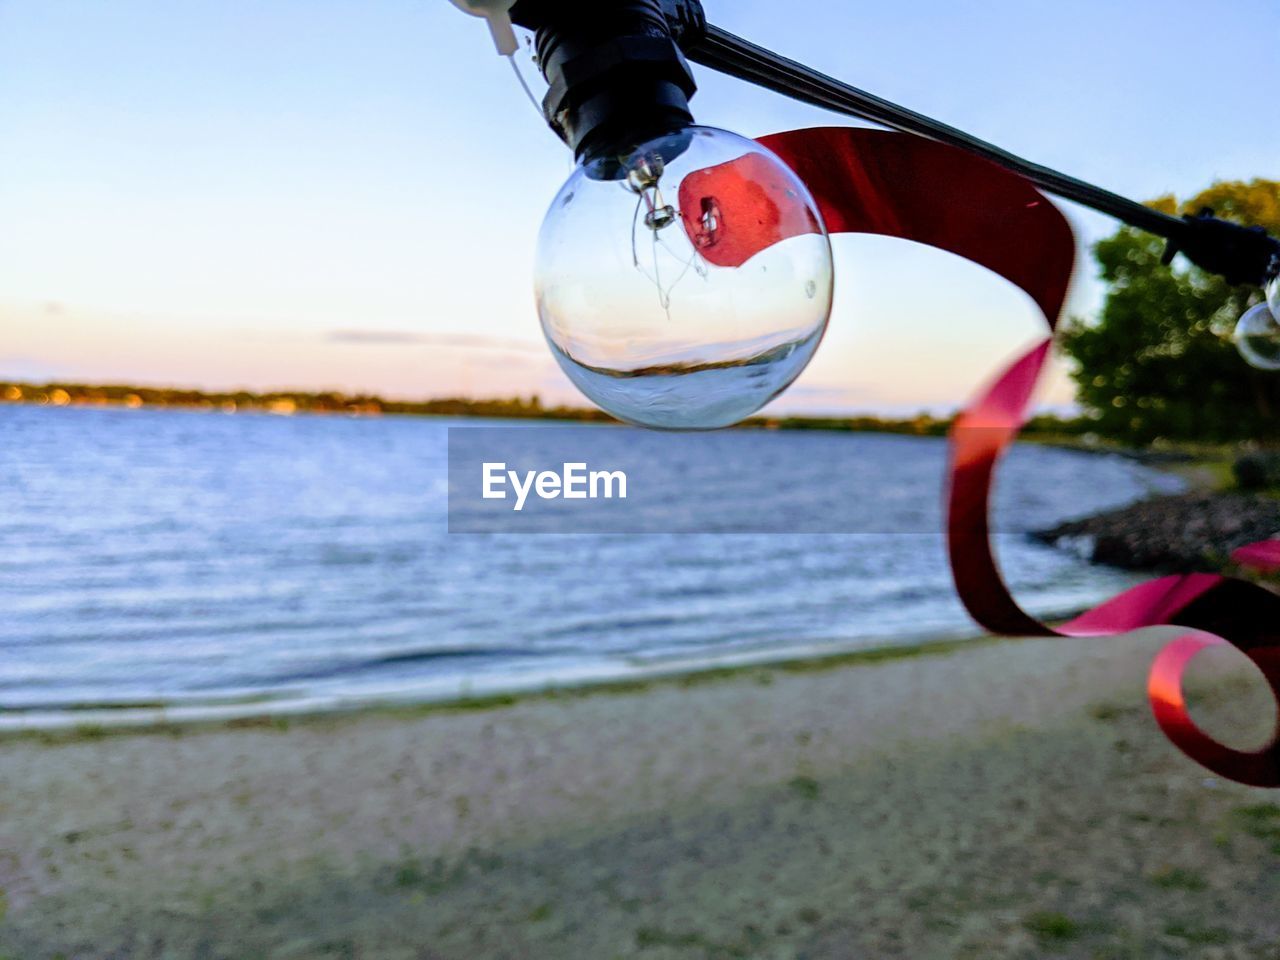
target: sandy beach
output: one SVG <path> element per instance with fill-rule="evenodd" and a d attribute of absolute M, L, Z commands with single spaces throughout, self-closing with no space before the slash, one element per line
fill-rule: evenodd
<path fill-rule="evenodd" d="M 647 959 L 892 957 L 1277 958 L 1280 946 L 1280 796 L 1211 778 L 1168 745 L 1149 716 L 1143 688 L 1148 661 L 1167 634 L 1153 631 L 1114 640 L 999 640 L 915 655 L 787 664 L 558 695 L 287 720 L 257 718 L 211 727 L 124 734 L 97 728 L 0 740 L 0 885 L 3 889 L 0 958 L 358 958 L 364 960 L 641 957 Z M 1244 673 L 1206 668 L 1194 704 L 1200 721 L 1243 746 L 1266 737 L 1275 709 Z"/>

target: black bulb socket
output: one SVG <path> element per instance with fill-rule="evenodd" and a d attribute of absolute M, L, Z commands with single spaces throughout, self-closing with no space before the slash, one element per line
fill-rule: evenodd
<path fill-rule="evenodd" d="M 697 0 L 520 0 L 511 10 L 513 22 L 536 31 L 536 56 L 549 88 L 542 107 L 549 125 L 583 163 L 591 163 L 593 171 L 610 178 L 620 176 L 620 163 L 636 146 L 654 138 L 680 132 L 694 122 L 688 103 L 697 88 L 679 44 L 700 35 L 706 24 Z"/>

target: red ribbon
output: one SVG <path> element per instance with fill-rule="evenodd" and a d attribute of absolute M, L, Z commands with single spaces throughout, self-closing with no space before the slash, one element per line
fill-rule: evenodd
<path fill-rule="evenodd" d="M 1051 349 L 1051 335 L 1009 366 L 984 393 L 959 416 L 951 432 L 948 526 L 949 554 L 957 590 L 968 611 L 982 627 L 999 634 L 1072 637 L 1107 636 L 1149 626 L 1172 623 L 1189 629 L 1157 654 L 1149 675 L 1148 693 L 1157 722 L 1168 738 L 1192 759 L 1221 776 L 1254 786 L 1280 787 L 1280 736 L 1259 751 L 1232 750 L 1201 731 L 1190 718 L 1183 693 L 1183 677 L 1191 658 L 1208 646 L 1231 644 L 1257 665 L 1276 696 L 1280 721 L 1280 597 L 1248 581 L 1207 574 L 1168 576 L 1132 588 L 1055 630 L 1023 611 L 1001 578 L 991 547 L 988 514 L 994 468 L 1028 416 L 1031 395 Z M 816 128 L 768 136 L 759 141 L 792 167 L 814 195 L 829 232 L 869 233 L 905 238 L 955 253 L 994 271 L 1023 289 L 1040 308 L 1052 335 L 1073 271 L 1074 239 L 1069 225 L 1059 210 L 1026 179 L 958 149 L 910 135 L 868 129 Z M 754 252 L 791 234 L 768 219 L 766 209 L 745 235 L 733 236 L 728 216 L 720 225 L 727 262 L 742 263 Z M 758 207 L 768 207 L 769 189 L 749 192 L 729 164 L 709 169 L 694 186 L 701 201 L 731 187 Z M 1269 541 L 1240 549 L 1234 560 L 1261 569 L 1280 570 L 1280 542 Z"/>

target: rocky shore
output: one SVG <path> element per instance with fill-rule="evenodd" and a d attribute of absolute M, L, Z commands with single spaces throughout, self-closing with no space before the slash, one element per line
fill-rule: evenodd
<path fill-rule="evenodd" d="M 1128 569 L 1170 572 L 1210 571 L 1220 569 L 1227 563 L 1231 552 L 1240 546 L 1280 535 L 1280 497 L 1259 493 L 1202 491 L 1175 495 L 1161 496 L 1033 533 L 1035 539 L 1078 552 L 1092 561 Z"/>

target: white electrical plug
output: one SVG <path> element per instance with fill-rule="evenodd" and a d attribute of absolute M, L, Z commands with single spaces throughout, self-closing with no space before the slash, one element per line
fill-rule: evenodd
<path fill-rule="evenodd" d="M 452 0 L 455 6 L 469 14 L 486 19 L 498 51 L 502 56 L 512 57 L 519 48 L 509 12 L 516 0 Z"/>

